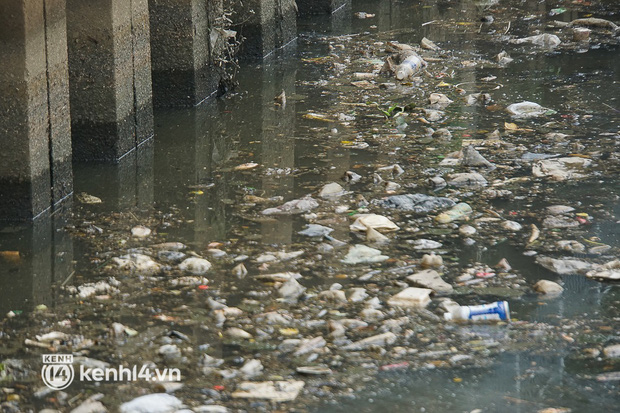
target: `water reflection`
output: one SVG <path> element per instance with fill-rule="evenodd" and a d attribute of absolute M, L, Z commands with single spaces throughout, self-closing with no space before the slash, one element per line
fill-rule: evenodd
<path fill-rule="evenodd" d="M 64 229 L 70 216 L 71 203 L 69 202 L 52 215 L 48 213 L 43 215 L 32 224 L 4 224 L 0 229 L 0 314 L 4 315 L 11 311 L 18 313 L 24 311 L 30 311 L 38 305 L 43 304 L 51 308 L 54 306 L 57 291 L 54 286 L 67 280 L 73 273 L 74 267 L 73 258 L 73 241 Z"/>
<path fill-rule="evenodd" d="M 189 110 L 176 110 L 156 113 L 156 154 L 155 158 L 156 206 L 163 211 L 174 207 L 189 224 L 184 235 L 190 243 L 202 246 L 211 239 L 224 239 L 228 230 L 229 220 L 226 202 L 229 198 L 229 177 L 227 173 L 217 172 L 219 167 L 237 155 L 238 135 L 237 130 L 225 126 L 230 122 L 231 116 L 220 101 L 207 101 L 202 104 Z"/>
<path fill-rule="evenodd" d="M 89 163 L 74 165 L 74 184 L 76 193 L 84 192 L 102 199 L 103 204 L 101 209 L 111 212 L 117 212 L 128 208 L 151 209 L 154 199 L 153 166 L 154 147 L 153 140 L 148 140 L 136 149 L 121 158 L 117 164 L 107 164 Z"/>

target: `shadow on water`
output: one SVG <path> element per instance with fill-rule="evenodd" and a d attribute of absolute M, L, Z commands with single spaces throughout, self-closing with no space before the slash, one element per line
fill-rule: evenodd
<path fill-rule="evenodd" d="M 286 246 L 301 242 L 296 232 L 304 223 L 299 217 L 284 216 L 276 220 L 254 220 L 239 212 L 238 201 L 244 194 L 288 200 L 310 193 L 322 184 L 339 179 L 345 171 L 356 165 L 367 171 L 375 164 L 391 162 L 391 154 L 344 148 L 328 143 L 333 124 L 319 125 L 302 117 L 302 113 L 328 111 L 338 98 L 321 87 L 320 78 L 327 76 L 325 68 L 299 60 L 326 56 L 330 51 L 324 36 L 378 31 L 382 40 L 393 39 L 415 44 L 423 34 L 466 58 L 491 56 L 502 50 L 503 45 L 479 39 L 474 32 L 459 29 L 459 21 L 476 21 L 488 11 L 484 2 L 420 1 L 357 1 L 353 10 L 377 14 L 375 19 L 360 20 L 340 12 L 330 23 L 319 17 L 300 22 L 302 37 L 295 57 L 242 69 L 239 93 L 186 110 L 163 110 L 156 113 L 155 139 L 115 165 L 76 165 L 74 189 L 100 197 L 105 203 L 90 208 L 103 214 L 126 211 L 171 211 L 182 225 L 158 230 L 201 251 L 211 242 L 238 238 L 265 246 Z M 591 366 L 579 361 L 565 359 L 566 353 L 551 356 L 517 352 L 498 356 L 493 365 L 474 368 L 431 370 L 419 372 L 382 372 L 351 398 L 313 407 L 315 411 L 444 411 L 469 411 L 483 406 L 489 411 L 528 412 L 554 403 L 580 411 L 593 408 L 603 411 L 617 404 L 617 394 L 611 394 L 609 386 L 583 381 Z M 617 64 L 617 51 L 603 47 L 583 53 L 530 54 L 522 48 L 510 51 L 520 59 L 506 69 L 491 68 L 462 70 L 456 82 L 476 84 L 481 77 L 501 76 L 504 83 L 498 98 L 504 104 L 527 99 L 569 114 L 576 112 L 593 114 L 592 118 L 574 117 L 567 121 L 566 128 L 576 127 L 575 140 L 588 144 L 597 135 L 586 133 L 590 129 L 600 132 L 618 131 L 618 116 L 609 106 L 618 106 L 617 87 L 620 71 Z M 0 313 L 30 311 L 38 304 L 55 306 L 55 287 L 65 282 L 80 265 L 89 266 L 79 239 L 72 239 L 63 229 L 71 220 L 70 214 L 60 212 L 28 226 L 4 226 L 0 231 L 0 251 L 19 251 L 18 257 L 5 254 L 0 259 Z M 531 293 L 510 301 L 515 319 L 557 323 L 559 319 L 592 316 L 611 321 L 618 316 L 619 289 L 574 275 L 559 277 L 543 269 L 508 241 L 494 245 L 456 246 L 462 264 L 481 262 L 492 265 L 505 257 L 530 283 L 542 278 L 562 280 L 566 291 L 559 299 L 543 302 Z M 585 212 L 595 205 L 610 212 L 607 218 L 593 221 L 589 234 L 614 247 L 620 246 L 618 182 L 593 179 L 585 183 L 558 185 L 549 191 L 533 193 L 531 197 L 508 204 L 497 203 L 497 209 L 532 210 L 557 203 L 578 201 Z M 462 111 L 475 113 L 467 122 L 467 131 L 494 130 L 505 118 L 467 107 Z M 250 162 L 259 163 L 267 173 L 258 174 L 234 170 L 234 166 Z M 429 24 L 417 29 L 422 23 L 451 18 L 456 23 L 450 29 Z M 553 2 L 532 1 L 527 4 L 535 10 L 551 8 Z M 340 126 L 342 136 L 362 134 L 366 131 Z M 285 107 L 276 106 L 273 99 L 284 91 L 288 99 Z M 511 28 L 526 35 L 529 22 Z M 349 237 L 348 230 L 335 230 L 336 239 Z M 566 21 L 578 17 L 570 13 L 560 17 Z"/>

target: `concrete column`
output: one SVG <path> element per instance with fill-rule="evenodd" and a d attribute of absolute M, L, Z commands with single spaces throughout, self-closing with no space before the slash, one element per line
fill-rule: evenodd
<path fill-rule="evenodd" d="M 240 51 L 241 57 L 248 59 L 265 58 L 271 56 L 277 50 L 293 43 L 297 36 L 296 15 L 296 6 L 294 0 L 247 0 L 242 7 L 237 5 L 236 14 L 236 20 L 244 22 L 240 33 L 244 38 Z"/>
<path fill-rule="evenodd" d="M 0 139 L 2 146 L 0 159 L 0 219 L 32 219 L 72 194 L 71 153 L 67 75 L 67 59 L 65 35 L 65 5 L 63 0 L 8 0 L 0 2 Z"/>
<path fill-rule="evenodd" d="M 216 92 L 219 84 L 219 74 L 217 70 L 217 59 L 221 55 L 226 35 L 222 29 L 223 21 L 223 0 L 148 0 L 149 4 L 154 104 L 159 107 L 194 106 Z"/>
<path fill-rule="evenodd" d="M 71 113 L 74 154 L 74 160 L 116 161 L 153 136 L 152 100 L 151 96 L 149 22 L 147 0 L 67 0 L 67 27 L 70 85 Z"/>
<path fill-rule="evenodd" d="M 331 14 L 351 4 L 351 0 L 296 0 L 300 15 L 302 16 L 306 15 L 327 14 Z"/>

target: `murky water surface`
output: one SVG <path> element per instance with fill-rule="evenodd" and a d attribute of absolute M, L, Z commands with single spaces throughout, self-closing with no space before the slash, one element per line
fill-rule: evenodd
<path fill-rule="evenodd" d="M 259 273 L 301 271 L 304 285 L 316 294 L 337 281 L 346 288 L 363 287 L 383 301 L 403 287 L 404 274 L 397 269 L 418 263 L 423 254 L 406 241 L 427 238 L 443 243 L 444 278 L 457 287 L 452 298 L 463 304 L 508 300 L 514 325 L 446 325 L 443 320 L 422 323 L 396 345 L 416 350 L 401 358 L 379 352 L 351 358 L 334 357 L 337 347 L 319 357 L 335 371 L 349 371 L 351 379 L 309 378 L 302 404 L 282 404 L 281 409 L 317 411 L 490 411 L 530 412 L 549 407 L 612 412 L 618 404 L 618 381 L 595 380 L 595 376 L 620 369 L 619 361 L 585 351 L 620 343 L 620 288 L 576 274 L 558 275 L 539 266 L 525 251 L 604 262 L 617 258 L 620 245 L 619 131 L 620 120 L 618 47 L 609 34 L 593 33 L 591 45 L 566 43 L 553 50 L 508 41 L 542 32 L 552 20 L 569 21 L 589 14 L 619 22 L 618 6 L 608 1 L 589 9 L 580 2 L 522 1 L 469 1 L 455 2 L 357 1 L 352 10 L 329 21 L 322 17 L 301 22 L 297 47 L 271 63 L 246 65 L 240 75 L 238 92 L 195 108 L 158 111 L 154 141 L 116 166 L 82 165 L 76 168 L 76 190 L 102 198 L 102 205 L 79 204 L 35 224 L 1 229 L 0 251 L 20 251 L 20 258 L 4 255 L 0 272 L 0 314 L 17 314 L 2 324 L 0 358 L 20 359 L 36 369 L 39 351 L 21 344 L 56 321 L 71 319 L 76 333 L 99 338 L 86 354 L 112 362 L 153 360 L 160 344 L 152 344 L 164 330 L 176 329 L 188 335 L 196 355 L 209 343 L 233 367 L 273 351 L 283 337 L 257 341 L 251 346 L 223 340 L 205 304 L 206 297 L 225 298 L 228 305 L 249 311 L 273 289 L 253 279 Z M 157 233 L 152 243 L 177 240 L 208 259 L 208 247 L 228 251 L 229 258 L 213 258 L 208 290 L 170 286 L 167 279 L 116 274 L 123 286 L 121 297 L 80 301 L 62 288 L 107 278 L 110 258 L 150 243 L 129 237 L 130 228 L 142 223 Z M 355 196 L 363 194 L 373 212 L 389 215 L 402 228 L 381 251 L 392 258 L 384 264 L 347 266 L 340 262 L 348 247 L 328 253 L 319 249 L 320 242 L 298 235 L 309 219 L 301 215 L 262 216 L 260 210 L 313 193 L 334 180 L 353 193 L 333 203 L 323 202 L 314 221 L 333 228 L 332 237 L 353 245 L 365 240 L 349 231 L 350 216 L 365 205 Z M 480 221 L 474 244 L 467 245 L 455 227 L 434 225 L 429 218 L 377 208 L 372 202 L 390 195 L 371 178 L 377 167 L 397 163 L 406 173 L 391 179 L 400 185 L 396 193 L 425 193 L 452 197 L 470 203 L 480 217 L 518 220 L 524 228 L 516 234 L 501 229 L 497 223 Z M 491 184 L 514 179 L 496 188 L 512 190 L 513 197 L 493 199 L 477 190 L 449 189 L 432 192 L 427 179 L 450 170 L 438 163 L 465 144 L 482 146 L 481 153 L 500 167 L 485 174 Z M 430 63 L 419 84 L 399 84 L 390 74 L 357 84 L 353 72 L 369 72 L 382 65 L 387 40 L 416 45 L 424 35 L 439 45 L 442 52 L 422 52 Z M 525 153 L 575 155 L 594 161 L 584 178 L 555 182 L 531 177 L 531 162 L 521 159 Z M 506 257 L 519 279 L 481 286 L 457 284 L 456 279 L 465 267 L 494 264 Z M 186 388 L 176 394 L 183 400 L 229 402 L 228 395 L 212 388 L 230 383 L 217 376 L 202 377 L 187 367 Z M 571 230 L 542 228 L 544 206 L 568 204 L 588 222 Z M 328 306 L 326 314 L 309 298 L 310 311 L 299 304 L 289 309 L 299 320 L 354 318 L 361 307 Z M 514 120 L 503 108 L 521 100 L 535 102 L 554 111 L 540 118 Z M 289 366 L 286 354 L 264 363 L 266 379 L 295 377 L 292 367 L 313 363 L 297 359 Z M 453 100 L 439 121 L 423 121 L 430 92 L 443 93 Z M 2 386 L 23 390 L 23 406 L 48 407 L 59 401 L 33 398 L 22 386 L 42 386 L 33 375 Z M 260 253 L 305 250 L 303 260 L 262 266 L 254 260 Z M 573 254 L 554 251 L 554 241 L 574 238 L 589 247 L 607 245 L 612 248 L 600 254 L 584 251 Z M 140 330 L 140 340 L 128 340 L 111 347 L 107 330 L 113 321 Z M 561 282 L 565 290 L 559 298 L 543 299 L 529 287 L 541 278 Z M 104 385 L 100 389 L 110 405 L 136 397 L 135 385 L 121 386 L 116 394 Z M 248 276 L 240 280 L 231 275 L 232 257 L 248 254 Z M 468 106 L 463 102 L 467 93 L 490 93 L 493 102 Z M 453 139 L 441 140 L 429 136 L 427 128 L 449 128 Z M 301 323 L 303 338 L 330 332 L 324 324 L 316 329 Z M 542 243 L 527 245 L 531 223 L 541 228 Z M 358 183 L 345 185 L 340 179 L 349 169 L 365 177 Z M 503 67 L 492 58 L 504 49 L 515 60 Z M 76 384 L 69 397 L 94 391 L 88 384 Z M 275 405 L 250 402 L 245 409 L 275 410 Z M 474 357 L 466 364 L 446 360 L 453 354 Z M 282 305 L 270 297 L 264 311 L 274 311 Z M 274 97 L 286 92 L 286 106 L 274 105 Z M 365 20 L 351 16 L 358 10 L 376 15 Z M 484 140 L 499 139 L 507 144 L 485 147 Z M 248 170 L 234 169 L 250 161 L 261 166 Z M 346 214 L 334 214 L 334 205 L 348 205 Z M 42 303 L 49 308 L 40 316 L 34 308 Z M 494 16 L 492 24 L 481 24 L 482 16 Z M 571 135 L 554 141 L 549 132 Z M 384 116 L 392 108 L 392 115 L 404 108 L 406 115 Z M 548 15 L 560 7 L 568 9 L 554 17 Z M 367 331 L 381 332 L 373 322 Z M 432 303 L 429 310 L 441 314 Z"/>

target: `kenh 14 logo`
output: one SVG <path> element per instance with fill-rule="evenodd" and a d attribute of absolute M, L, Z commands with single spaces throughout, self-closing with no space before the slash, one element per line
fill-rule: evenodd
<path fill-rule="evenodd" d="M 73 382 L 75 375 L 73 367 L 73 355 L 59 354 L 45 354 L 47 355 L 42 355 L 43 365 L 41 372 L 42 379 L 45 385 L 54 390 L 62 390 L 68 387 Z"/>

